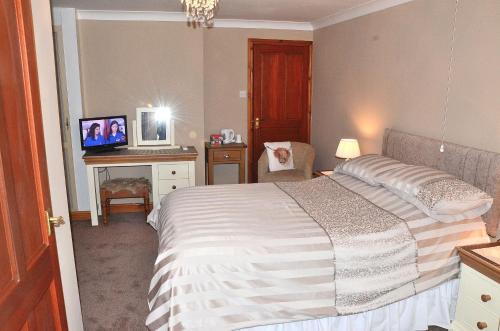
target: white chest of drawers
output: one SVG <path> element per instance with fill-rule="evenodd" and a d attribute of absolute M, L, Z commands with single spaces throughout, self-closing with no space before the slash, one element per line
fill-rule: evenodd
<path fill-rule="evenodd" d="M 494 263 L 489 263 L 487 259 L 482 260 L 479 254 L 475 254 L 470 250 L 470 256 L 464 256 L 461 250 L 460 255 L 466 263 L 462 263 L 459 296 L 457 306 L 455 319 L 452 326 L 452 331 L 471 331 L 475 330 L 492 331 L 500 331 L 500 285 L 498 281 L 499 274 L 497 268 Z"/>
<path fill-rule="evenodd" d="M 180 188 L 195 186 L 195 172 L 194 161 L 189 161 L 185 162 L 179 161 L 181 162 L 176 162 L 162 163 L 157 165 L 156 169 L 158 177 L 156 180 L 158 184 L 156 193 L 153 189 L 153 195 L 157 194 L 157 202 L 161 201 L 162 198 L 169 193 Z"/>

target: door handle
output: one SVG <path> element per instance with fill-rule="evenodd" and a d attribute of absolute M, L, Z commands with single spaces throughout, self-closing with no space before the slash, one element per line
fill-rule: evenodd
<path fill-rule="evenodd" d="M 264 120 L 263 119 L 258 117 L 256 117 L 254 121 L 254 127 L 255 129 L 259 129 L 260 127 L 260 122 Z"/>
<path fill-rule="evenodd" d="M 64 218 L 61 216 L 56 217 L 50 216 L 50 215 L 49 211 L 45 211 L 45 216 L 48 228 L 48 234 L 50 237 L 52 230 L 52 226 L 57 227 L 58 227 L 63 224 L 65 224 Z"/>

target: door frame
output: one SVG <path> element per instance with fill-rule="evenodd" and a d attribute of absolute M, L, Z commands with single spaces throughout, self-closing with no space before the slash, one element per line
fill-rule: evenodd
<path fill-rule="evenodd" d="M 1 40 L 8 45 L 2 52 L 2 63 L 7 62 L 12 66 L 11 72 L 2 72 L 2 81 L 14 73 L 18 77 L 13 86 L 2 87 L 2 100 L 8 104 L 16 102 L 20 107 L 8 112 L 12 117 L 4 117 L 2 126 L 19 129 L 19 120 L 24 120 L 30 136 L 25 141 L 14 144 L 2 150 L 2 156 L 12 157 L 14 148 L 29 145 L 23 155 L 31 155 L 23 160 L 29 162 L 27 173 L 32 178 L 19 178 L 24 185 L 23 189 L 19 191 L 5 190 L 4 185 L 12 185 L 13 176 L 7 181 L 2 180 L 2 194 L 5 199 L 4 218 L 10 218 L 5 224 L 4 234 L 7 239 L 7 260 L 11 267 L 10 274 L 6 280 L 7 286 L 1 302 L 2 308 L 6 308 L 0 315 L 3 327 L 9 329 L 28 329 L 51 325 L 58 330 L 68 330 L 56 241 L 53 227 L 49 222 L 52 200 L 46 150 L 46 131 L 44 130 L 42 109 L 43 97 L 41 90 L 43 86 L 40 76 L 47 73 L 37 65 L 39 52 L 41 48 L 40 43 L 45 42 L 43 46 L 52 47 L 52 35 L 47 39 L 37 39 L 42 31 L 36 23 L 33 13 L 37 13 L 38 6 L 32 7 L 31 1 L 9 0 L 1 6 L 2 16 L 7 13 L 11 16 L 5 23 L 7 30 Z M 36 202 L 30 215 L 23 215 L 18 211 L 23 209 L 19 193 L 29 191 L 31 187 Z M 15 176 L 13 169 L 14 164 L 7 159 L 2 165 L 2 176 L 8 175 Z M 46 1 L 49 16 L 43 16 L 43 22 L 50 22 L 50 3 Z M 26 225 L 30 228 L 40 228 L 37 235 L 27 231 Z M 33 241 L 32 247 L 26 251 L 23 243 Z M 41 316 L 51 316 L 51 319 L 37 319 Z M 44 302 L 46 294 L 49 302 Z M 43 1 L 35 1 L 37 5 Z M 15 136 L 19 131 L 13 131 Z M 23 227 L 21 219 L 25 222 Z"/>
<path fill-rule="evenodd" d="M 70 227 L 66 185 L 64 177 L 59 176 L 64 170 L 61 140 L 58 99 L 53 36 L 53 29 L 51 17 L 52 13 L 49 0 L 31 1 L 32 16 L 34 32 L 36 60 L 37 64 L 43 126 L 44 140 L 52 142 L 45 145 L 45 151 L 49 178 L 50 196 L 53 213 L 64 217 L 67 223 L 55 228 L 55 233 L 62 285 L 68 328 L 72 331 L 83 331 L 83 325 L 80 300 L 74 256 L 72 236 Z"/>
<path fill-rule="evenodd" d="M 248 155 L 247 160 L 247 182 L 250 182 L 253 177 L 253 117 L 254 113 L 253 104 L 253 71 L 254 67 L 253 50 L 254 45 L 279 45 L 302 46 L 309 46 L 308 89 L 307 116 L 307 143 L 310 143 L 311 133 L 311 116 L 312 94 L 312 63 L 313 41 L 305 40 L 292 40 L 270 39 L 248 38 L 248 54 L 247 93 L 247 146 L 247 151 Z"/>

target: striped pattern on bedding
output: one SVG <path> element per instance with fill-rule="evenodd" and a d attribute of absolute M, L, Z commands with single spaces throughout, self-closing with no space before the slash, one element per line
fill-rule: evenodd
<path fill-rule="evenodd" d="M 335 168 L 335 172 L 352 176 L 366 182 L 371 185 L 377 186 L 380 185 L 379 176 L 390 170 L 392 170 L 407 166 L 407 165 L 394 159 L 379 155 L 373 154 L 365 155 L 346 161 L 340 164 Z"/>
<path fill-rule="evenodd" d="M 484 223 L 480 217 L 451 223 L 443 223 L 431 218 L 414 206 L 383 187 L 376 187 L 369 185 L 350 176 L 335 173 L 331 178 L 339 183 L 370 200 L 371 202 L 405 220 L 412 234 L 417 242 L 417 265 L 419 272 L 419 277 L 415 282 L 415 288 L 418 293 L 435 286 L 447 280 L 457 277 L 459 270 L 459 258 L 455 248 L 457 246 L 489 242 Z"/>
<path fill-rule="evenodd" d="M 334 254 L 330 240 L 323 230 L 299 207 L 295 201 L 273 184 L 253 184 L 249 185 L 225 185 L 188 188 L 170 194 L 162 202 L 161 208 L 155 210 L 158 215 L 147 220 L 158 230 L 160 239 L 158 256 L 148 298 L 150 310 L 146 323 L 151 330 L 233 330 L 251 326 L 282 323 L 338 315 L 335 305 Z M 489 241 L 481 219 L 469 220 L 448 224 L 438 222 L 428 217 L 416 208 L 380 186 L 374 187 L 349 176 L 337 174 L 332 177 L 339 183 L 405 220 L 412 235 L 417 239 L 417 265 L 420 277 L 414 282 L 416 291 L 421 292 L 458 275 L 458 259 L 454 246 Z"/>
<path fill-rule="evenodd" d="M 449 174 L 442 171 L 424 166 L 407 165 L 406 167 L 387 172 L 380 176 L 380 180 L 383 186 L 405 200 L 415 205 L 426 214 L 441 222 L 449 223 L 459 221 L 465 219 L 473 219 L 486 213 L 492 206 L 493 200 L 488 194 L 477 188 Z"/>
<path fill-rule="evenodd" d="M 336 315 L 333 252 L 330 240 L 321 227 L 315 222 L 288 196 L 272 183 L 253 185 L 221 185 L 190 188 L 175 192 L 162 201 L 165 205 L 159 210 L 158 221 L 152 225 L 157 228 L 160 235 L 159 251 L 148 299 L 151 311 L 146 322 L 150 330 L 229 330 L 256 325 L 255 321 L 266 324 L 323 317 Z"/>
<path fill-rule="evenodd" d="M 335 256 L 336 308 L 339 314 L 344 315 L 362 312 L 380 307 L 392 302 L 398 301 L 415 294 L 413 282 L 419 276 L 416 263 L 417 245 L 404 220 L 385 210 L 378 207 L 362 196 L 325 176 L 321 176 L 310 181 L 275 183 L 299 204 L 325 231 L 330 236 Z"/>
<path fill-rule="evenodd" d="M 447 178 L 454 178 L 454 176 L 440 170 L 424 166 L 406 165 L 407 166 L 384 173 L 380 177 L 380 182 L 389 189 L 394 190 L 401 191 L 411 196 L 416 196 L 419 192 L 421 185 Z"/>

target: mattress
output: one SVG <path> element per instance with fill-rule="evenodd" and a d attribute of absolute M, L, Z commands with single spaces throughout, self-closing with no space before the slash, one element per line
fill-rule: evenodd
<path fill-rule="evenodd" d="M 146 323 L 151 330 L 233 330 L 255 326 L 324 318 L 347 313 L 337 308 L 336 260 L 335 242 L 311 211 L 288 191 L 274 183 L 261 184 L 208 186 L 183 189 L 167 196 L 148 218 L 149 223 L 159 231 L 159 250 L 148 298 L 150 310 Z M 416 277 L 407 279 L 400 289 L 391 289 L 390 294 L 365 306 L 366 310 L 376 309 L 424 291 L 457 277 L 459 262 L 454 246 L 488 242 L 484 224 L 480 218 L 447 224 L 435 221 L 382 187 L 374 187 L 347 175 L 311 180 L 309 186 L 330 180 L 361 197 L 378 208 L 397 217 L 410 234 L 415 246 L 414 261 L 417 272 Z M 359 237 L 368 240 L 377 233 L 360 233 Z M 350 288 L 362 298 L 364 288 Z M 343 284 L 349 284 L 350 278 L 345 278 Z"/>

